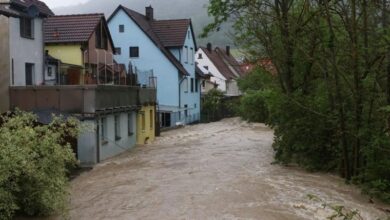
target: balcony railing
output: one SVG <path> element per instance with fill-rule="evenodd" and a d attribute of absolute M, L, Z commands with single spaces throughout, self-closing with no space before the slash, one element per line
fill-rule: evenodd
<path fill-rule="evenodd" d="M 147 92 L 144 94 L 143 90 L 138 87 L 125 86 L 95 85 L 78 85 L 74 86 L 39 86 L 17 87 L 11 87 L 10 90 L 11 108 L 18 108 L 22 110 L 29 111 L 44 109 L 54 109 L 63 112 L 77 114 L 94 114 L 99 111 L 106 111 L 124 108 L 133 108 L 139 105 L 141 100 L 149 100 L 154 97 Z"/>

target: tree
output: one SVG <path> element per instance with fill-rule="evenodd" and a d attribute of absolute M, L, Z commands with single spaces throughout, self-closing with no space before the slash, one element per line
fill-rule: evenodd
<path fill-rule="evenodd" d="M 389 3 L 384 0 L 376 1 L 360 0 L 334 1 L 315 0 L 211 0 L 208 11 L 214 18 L 214 22 L 205 27 L 203 36 L 216 29 L 225 22 L 233 22 L 235 29 L 234 35 L 236 44 L 245 50 L 248 56 L 259 59 L 265 57 L 270 58 L 278 71 L 278 88 L 266 86 L 269 82 L 263 83 L 273 95 L 263 96 L 257 102 L 266 104 L 269 111 L 269 124 L 275 128 L 276 137 L 274 145 L 276 152 L 276 159 L 283 163 L 297 163 L 310 169 L 331 171 L 336 169 L 348 181 L 364 184 L 369 190 L 388 199 L 390 192 L 390 168 L 384 168 L 390 161 L 389 129 L 390 121 L 390 94 L 390 60 Z"/>
<path fill-rule="evenodd" d="M 0 117 L 0 211 L 0 219 L 11 219 L 15 212 L 30 215 L 47 215 L 63 209 L 67 205 L 68 189 L 68 180 L 67 178 L 68 168 L 76 165 L 75 155 L 64 137 L 77 137 L 79 132 L 79 122 L 74 119 L 65 120 L 61 118 L 56 118 L 48 125 L 42 125 L 38 124 L 36 116 L 32 114 L 18 111 L 14 114 Z"/>

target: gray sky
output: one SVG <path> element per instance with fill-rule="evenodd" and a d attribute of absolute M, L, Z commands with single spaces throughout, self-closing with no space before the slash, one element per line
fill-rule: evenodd
<path fill-rule="evenodd" d="M 40 0 L 46 3 L 50 8 L 53 8 L 65 6 L 76 5 L 87 2 L 89 0 Z"/>

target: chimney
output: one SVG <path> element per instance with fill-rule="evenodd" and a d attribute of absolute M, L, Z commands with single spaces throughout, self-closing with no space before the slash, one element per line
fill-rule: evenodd
<path fill-rule="evenodd" d="M 209 43 L 207 45 L 207 50 L 210 52 L 212 52 L 212 45 L 213 44 Z"/>
<path fill-rule="evenodd" d="M 226 52 L 227 56 L 230 56 L 230 46 L 226 46 Z"/>
<path fill-rule="evenodd" d="M 153 21 L 154 17 L 154 11 L 151 5 L 145 8 L 145 15 L 147 20 L 152 21 Z"/>

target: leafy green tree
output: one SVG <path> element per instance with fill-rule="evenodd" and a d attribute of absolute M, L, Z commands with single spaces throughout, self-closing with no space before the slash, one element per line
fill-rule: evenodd
<path fill-rule="evenodd" d="M 68 177 L 67 179 L 68 168 L 76 165 L 76 161 L 75 156 L 69 144 L 66 143 L 65 137 L 77 137 L 79 132 L 79 122 L 74 119 L 63 120 L 62 118 L 55 118 L 51 124 L 47 125 L 42 125 L 38 124 L 36 116 L 32 114 L 17 111 L 13 116 L 8 115 L 0 117 L 0 214 L 0 219 L 11 219 L 15 213 L 30 215 L 46 215 L 63 210 L 67 203 L 68 193 Z"/>
<path fill-rule="evenodd" d="M 252 117 L 264 117 L 262 109 L 268 109 L 268 124 L 275 129 L 275 143 L 276 159 L 282 163 L 296 163 L 309 169 L 316 170 L 336 171 L 347 180 L 363 185 L 366 192 L 388 201 L 390 190 L 390 170 L 389 166 L 390 156 L 390 110 L 390 29 L 390 4 L 385 0 L 371 1 L 363 0 L 330 1 L 316 0 L 211 0 L 208 10 L 215 20 L 205 28 L 204 35 L 220 28 L 224 22 L 234 22 L 235 31 L 233 35 L 236 43 L 253 59 L 270 58 L 277 72 L 277 80 L 270 82 L 256 75 L 252 75 L 252 80 L 241 82 L 241 87 L 247 90 L 242 109 Z M 261 106 L 256 114 L 256 106 Z"/>

